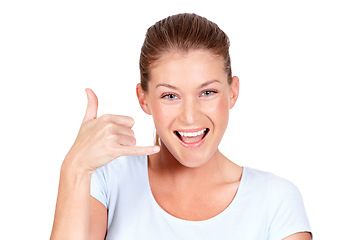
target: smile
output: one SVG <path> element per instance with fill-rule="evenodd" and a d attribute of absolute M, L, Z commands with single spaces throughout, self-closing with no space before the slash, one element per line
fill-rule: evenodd
<path fill-rule="evenodd" d="M 182 137 L 196 137 L 200 135 L 205 134 L 203 133 L 207 130 L 205 129 L 202 130 L 197 132 L 183 132 L 177 131 L 178 134 Z"/>
<path fill-rule="evenodd" d="M 186 147 L 192 148 L 200 146 L 204 141 L 209 132 L 209 128 L 205 128 L 200 130 L 195 129 L 191 130 L 182 130 L 174 131 L 175 134 L 180 141 L 181 144 Z"/>

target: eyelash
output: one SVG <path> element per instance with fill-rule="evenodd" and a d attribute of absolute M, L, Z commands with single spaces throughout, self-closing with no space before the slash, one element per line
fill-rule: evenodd
<path fill-rule="evenodd" d="M 212 90 L 206 90 L 202 92 L 201 96 L 208 96 L 218 93 L 218 91 Z M 209 93 L 210 94 L 205 94 L 205 93 Z"/>
<path fill-rule="evenodd" d="M 161 99 L 175 100 L 175 99 L 179 98 L 176 94 L 172 93 L 164 93 L 161 97 Z M 215 90 L 206 90 L 204 91 L 199 95 L 202 96 L 210 96 L 215 94 L 219 92 Z"/>
<path fill-rule="evenodd" d="M 175 100 L 173 99 L 178 98 L 175 94 L 171 93 L 166 93 L 162 95 L 161 98 L 162 99 Z"/>

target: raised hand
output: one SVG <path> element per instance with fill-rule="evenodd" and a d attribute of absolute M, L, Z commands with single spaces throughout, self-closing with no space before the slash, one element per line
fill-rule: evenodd
<path fill-rule="evenodd" d="M 86 112 L 77 137 L 65 160 L 70 159 L 72 166 L 85 171 L 93 172 L 98 168 L 108 163 L 118 157 L 125 155 L 150 155 L 159 152 L 161 149 L 157 146 L 150 146 L 142 147 L 136 146 L 136 142 L 132 128 L 134 121 L 131 117 L 107 114 L 97 118 L 98 100 L 94 92 L 90 89 L 86 89 L 88 101 Z"/>

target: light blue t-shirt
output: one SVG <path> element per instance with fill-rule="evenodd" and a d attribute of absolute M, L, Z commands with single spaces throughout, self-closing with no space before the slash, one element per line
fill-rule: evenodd
<path fill-rule="evenodd" d="M 280 240 L 295 233 L 311 231 L 300 193 L 296 187 L 288 181 L 272 174 L 246 167 L 243 168 L 243 173 L 238 190 L 232 202 L 223 212 L 212 218 L 202 221 L 190 221 L 177 218 L 164 211 L 156 202 L 151 192 L 148 175 L 148 165 L 147 156 L 124 156 L 113 161 L 99 169 L 93 174 L 91 184 L 91 195 L 102 203 L 108 210 L 108 223 L 106 239 L 111 240 L 117 239 L 150 240 L 197 240 L 201 239 L 212 240 L 224 239 L 229 240 Z"/>

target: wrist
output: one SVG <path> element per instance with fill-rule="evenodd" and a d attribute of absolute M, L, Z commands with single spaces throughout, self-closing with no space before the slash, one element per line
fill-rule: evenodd
<path fill-rule="evenodd" d="M 81 164 L 81 162 L 77 157 L 71 156 L 68 154 L 65 158 L 62 164 L 61 169 L 61 175 L 63 175 L 77 177 L 83 178 L 84 177 L 91 177 L 93 171 L 92 171 Z"/>

